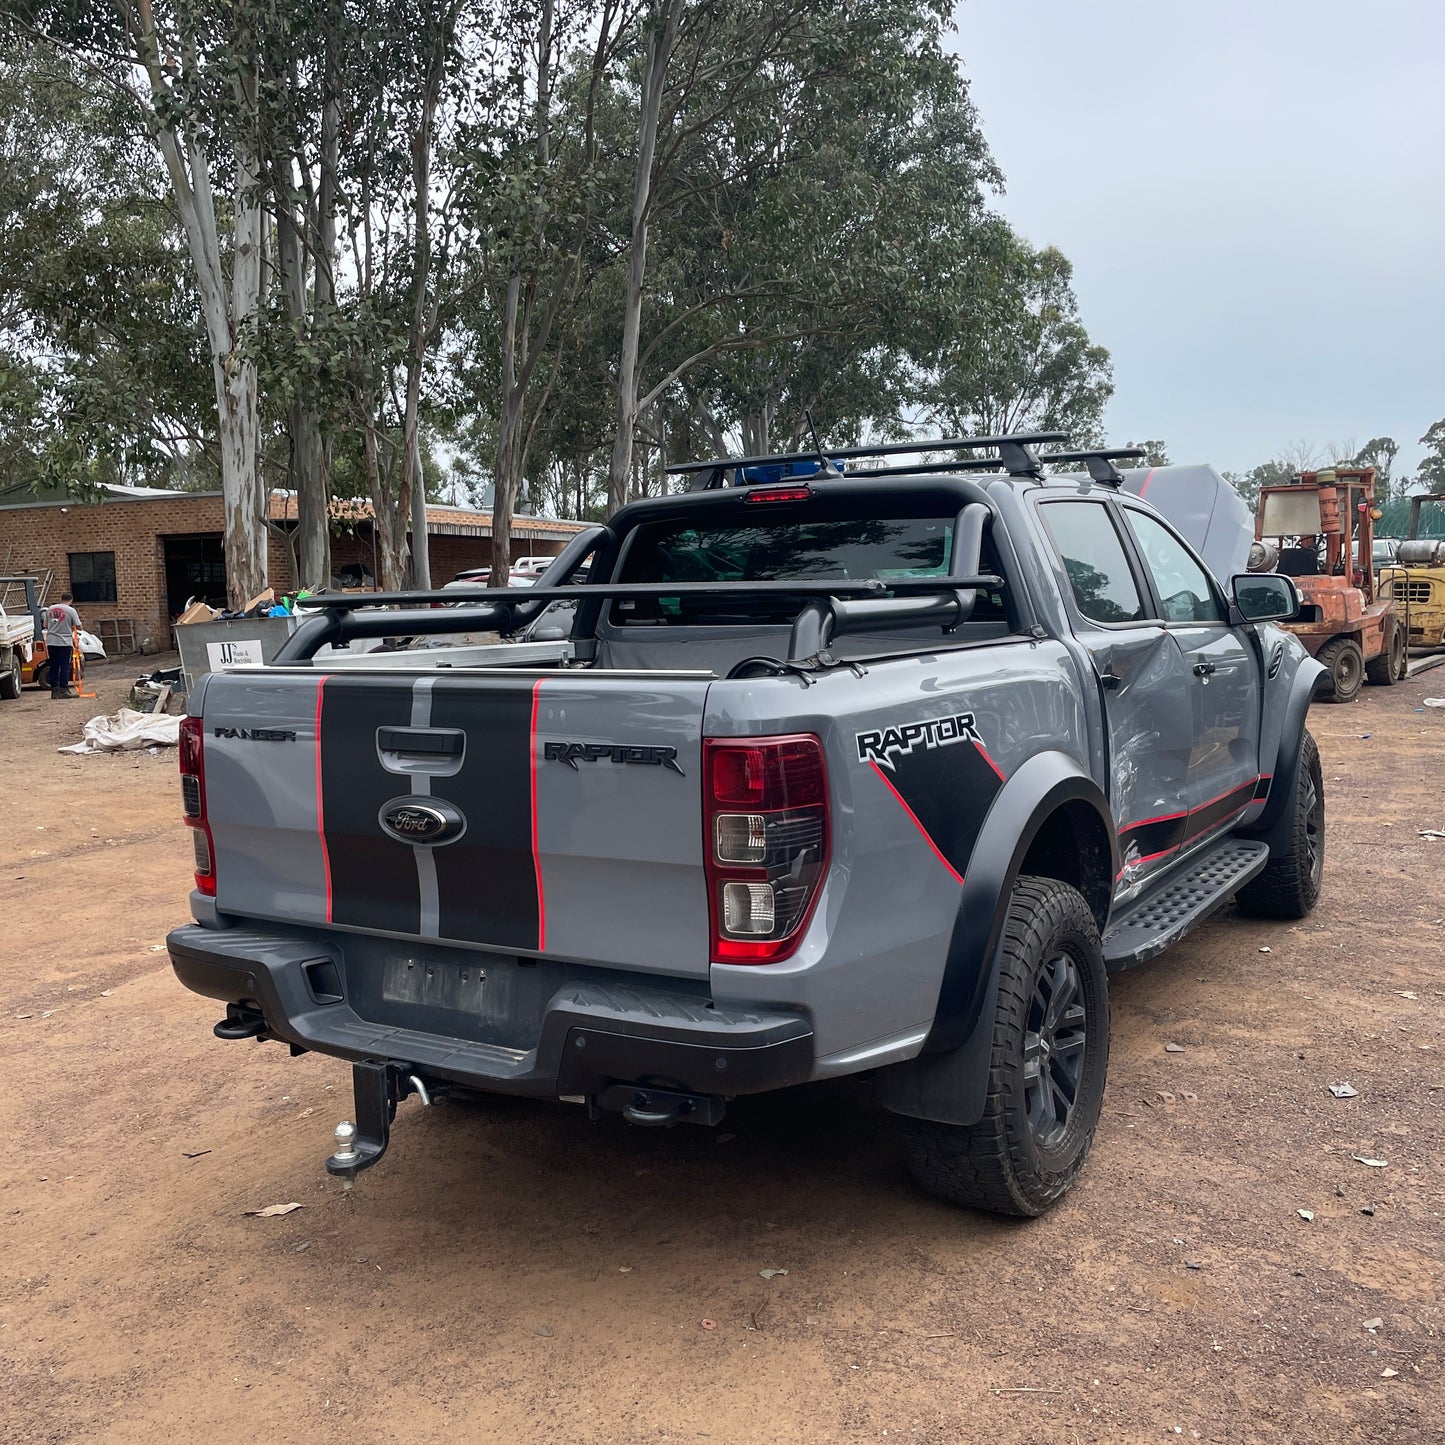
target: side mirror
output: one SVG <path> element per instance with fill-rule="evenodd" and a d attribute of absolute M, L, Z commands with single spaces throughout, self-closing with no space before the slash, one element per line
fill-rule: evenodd
<path fill-rule="evenodd" d="M 1280 573 L 1238 574 L 1232 580 L 1232 589 L 1235 607 L 1245 622 L 1283 621 L 1296 617 L 1300 609 L 1300 597 L 1292 579 Z"/>

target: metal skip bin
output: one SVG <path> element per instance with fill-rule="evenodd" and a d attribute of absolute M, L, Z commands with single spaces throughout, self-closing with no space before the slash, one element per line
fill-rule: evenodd
<path fill-rule="evenodd" d="M 175 632 L 186 690 L 192 691 L 199 676 L 230 667 L 268 663 L 303 619 L 293 616 L 259 618 L 242 618 L 176 625 Z"/>

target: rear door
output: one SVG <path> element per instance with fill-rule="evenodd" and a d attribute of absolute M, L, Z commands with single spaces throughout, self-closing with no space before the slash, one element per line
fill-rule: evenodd
<path fill-rule="evenodd" d="M 1152 608 L 1148 589 L 1121 531 L 1114 508 L 1103 498 L 1075 497 L 1040 502 L 1039 510 L 1067 577 L 1072 630 L 1091 657 L 1105 718 L 1109 799 L 1119 834 L 1122 891 L 1128 891 L 1168 863 L 1178 849 L 1187 808 L 1186 793 L 1194 730 L 1189 679 L 1181 652 Z"/>
<path fill-rule="evenodd" d="M 1158 517 L 1126 503 L 1121 507 L 1154 593 L 1154 608 L 1181 654 L 1188 673 L 1194 736 L 1185 791 L 1189 812 L 1185 843 L 1192 844 L 1225 826 L 1254 800 L 1259 777 L 1261 682 L 1258 654 L 1244 632 L 1229 625 L 1227 604 L 1218 585 L 1192 550 Z"/>

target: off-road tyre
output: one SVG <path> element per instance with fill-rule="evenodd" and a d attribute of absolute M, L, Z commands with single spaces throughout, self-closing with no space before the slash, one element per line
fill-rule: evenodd
<path fill-rule="evenodd" d="M 1372 685 L 1389 686 L 1405 678 L 1408 668 L 1407 639 L 1403 628 L 1391 619 L 1387 619 L 1384 651 L 1377 657 L 1369 660 L 1365 665 L 1366 679 Z"/>
<path fill-rule="evenodd" d="M 1352 638 L 1338 637 L 1325 644 L 1317 655 L 1317 660 L 1327 668 L 1332 688 L 1321 696 L 1322 701 L 1334 703 L 1351 703 L 1357 698 L 1363 684 L 1365 666 L 1362 648 Z"/>
<path fill-rule="evenodd" d="M 0 663 L 0 695 L 0 699 L 9 700 L 19 699 L 21 692 L 22 674 L 20 656 L 12 651 L 7 665 Z"/>
<path fill-rule="evenodd" d="M 977 1125 L 965 1126 L 913 1119 L 901 1121 L 909 1170 L 923 1188 L 955 1204 L 1005 1215 L 1033 1218 L 1047 1211 L 1071 1187 L 1085 1160 L 1099 1119 L 1106 1077 L 1109 1040 L 1108 983 L 1097 922 L 1083 896 L 1076 889 L 1050 878 L 1022 877 L 1014 888 L 1004 929 L 998 993 L 984 1113 Z M 1038 1085 L 1041 1044 L 1047 1039 L 1042 1068 L 1050 1084 L 1046 1094 Z M 1048 998 L 1061 996 L 1063 1007 L 1050 1022 Z M 1068 1060 L 1079 1059 L 1071 1082 Z M 1054 1110 L 1052 1122 L 1042 1106 L 1046 1100 Z"/>
<path fill-rule="evenodd" d="M 1280 919 L 1302 919 L 1312 911 L 1320 894 L 1323 872 L 1325 837 L 1324 791 L 1319 753 L 1313 737 L 1306 730 L 1302 740 L 1289 845 L 1280 853 L 1271 855 L 1264 869 L 1238 892 L 1236 902 L 1241 911 L 1253 916 Z"/>

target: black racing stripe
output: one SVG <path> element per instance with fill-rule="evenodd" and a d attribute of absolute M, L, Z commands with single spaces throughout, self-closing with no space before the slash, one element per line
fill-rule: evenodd
<path fill-rule="evenodd" d="M 1208 831 L 1248 805 L 1254 800 L 1256 780 L 1251 781 L 1212 801 L 1189 815 L 1185 841 L 1189 841 Z"/>
<path fill-rule="evenodd" d="M 379 824 L 379 812 L 388 800 L 411 793 L 408 779 L 383 770 L 377 750 L 377 728 L 410 724 L 413 684 L 378 683 L 375 679 L 332 675 L 326 679 L 322 699 L 320 755 L 323 817 L 332 888 L 332 921 L 337 924 L 407 933 L 417 931 L 421 922 L 417 868 L 412 847 L 387 835 Z"/>
<path fill-rule="evenodd" d="M 1125 856 L 1132 850 L 1136 852 L 1138 860 L 1152 858 L 1181 846 L 1185 838 L 1187 816 L 1182 814 L 1177 817 L 1152 820 L 1126 826 L 1120 833 L 1120 855 Z"/>
<path fill-rule="evenodd" d="M 971 741 L 951 745 L 917 750 L 893 758 L 893 768 L 880 768 L 960 878 L 965 876 L 986 815 L 1003 783 L 992 765 Z"/>
<path fill-rule="evenodd" d="M 539 909 L 532 847 L 531 738 L 532 683 L 489 678 L 483 690 L 463 680 L 438 679 L 433 689 L 430 720 L 434 728 L 463 728 L 467 736 L 464 765 L 454 776 L 433 778 L 432 794 L 456 805 L 467 818 L 467 830 L 457 842 L 433 850 L 438 885 L 439 933 L 444 938 L 522 949 L 539 948 Z"/>

